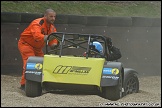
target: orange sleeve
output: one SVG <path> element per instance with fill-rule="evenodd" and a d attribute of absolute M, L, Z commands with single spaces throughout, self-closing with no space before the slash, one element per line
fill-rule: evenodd
<path fill-rule="evenodd" d="M 36 41 L 42 41 L 42 38 L 44 41 L 44 34 L 41 33 L 41 26 L 39 24 L 35 24 L 31 26 L 31 33 Z"/>
<path fill-rule="evenodd" d="M 52 44 L 56 44 L 57 45 L 59 43 L 57 39 L 55 39 L 51 40 L 48 44 L 50 47 Z M 57 31 L 54 25 L 53 24 L 50 30 L 50 31 L 49 35 L 50 34 L 54 32 L 58 32 Z"/>
<path fill-rule="evenodd" d="M 52 44 L 56 44 L 57 45 L 58 44 L 58 40 L 56 39 L 51 40 L 48 44 L 50 47 Z"/>
<path fill-rule="evenodd" d="M 48 44 L 50 46 L 54 44 L 58 45 L 57 44 L 59 43 L 57 39 L 55 39 L 51 40 Z M 49 33 L 57 32 L 56 28 L 53 26 L 52 25 L 51 32 Z"/>

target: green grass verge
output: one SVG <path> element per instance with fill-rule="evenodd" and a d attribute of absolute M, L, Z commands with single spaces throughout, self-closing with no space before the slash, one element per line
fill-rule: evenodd
<path fill-rule="evenodd" d="M 57 13 L 58 14 L 66 14 L 79 15 L 83 15 L 90 16 L 88 15 L 95 16 L 118 16 L 123 17 L 127 16 L 144 17 L 160 17 L 161 19 L 161 1 L 157 1 L 153 2 L 149 1 L 142 1 L 136 2 L 138 1 L 130 2 L 131 1 L 125 2 L 106 2 L 108 1 L 102 2 L 97 2 L 91 1 L 93 2 L 87 1 L 1 1 L 1 12 L 19 12 L 38 13 L 43 13 L 47 8 L 51 8 L 55 10 Z"/>

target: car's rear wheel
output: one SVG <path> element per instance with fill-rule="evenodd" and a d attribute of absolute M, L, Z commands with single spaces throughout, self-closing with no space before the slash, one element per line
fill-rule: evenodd
<path fill-rule="evenodd" d="M 31 97 L 36 97 L 41 95 L 42 93 L 42 91 L 41 82 L 37 82 L 28 80 L 26 80 L 25 89 L 26 96 Z"/>
<path fill-rule="evenodd" d="M 139 92 L 139 82 L 138 77 L 134 74 L 130 74 L 125 78 L 124 85 L 124 91 L 123 96 L 126 96 L 128 94 L 135 93 Z"/>

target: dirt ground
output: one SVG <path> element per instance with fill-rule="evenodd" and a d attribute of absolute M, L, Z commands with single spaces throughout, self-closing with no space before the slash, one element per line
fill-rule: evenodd
<path fill-rule="evenodd" d="M 140 88 L 140 89 L 139 93 L 136 93 L 128 95 L 116 101 L 111 101 L 103 98 L 98 95 L 91 93 L 79 93 L 75 94 L 71 93 L 56 93 L 58 92 L 50 93 L 43 93 L 42 96 L 37 97 L 33 98 L 27 97 L 25 96 L 25 92 L 19 89 L 20 85 L 19 86 L 20 77 L 18 76 L 5 75 L 1 75 L 1 107 L 99 107 L 103 106 L 112 107 L 117 107 L 132 106 L 136 107 L 140 106 L 145 107 L 161 107 L 161 76 L 153 76 L 143 77 L 139 78 Z"/>

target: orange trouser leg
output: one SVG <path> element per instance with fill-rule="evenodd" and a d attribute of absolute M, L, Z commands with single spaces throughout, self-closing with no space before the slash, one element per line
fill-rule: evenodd
<path fill-rule="evenodd" d="M 26 63 L 29 56 L 43 56 L 44 55 L 42 50 L 36 51 L 35 52 L 34 48 L 29 45 L 25 44 L 23 44 L 20 40 L 18 43 L 18 47 L 22 57 L 23 61 L 23 70 L 21 79 L 20 84 L 23 85 L 25 84 L 25 77 Z"/>

